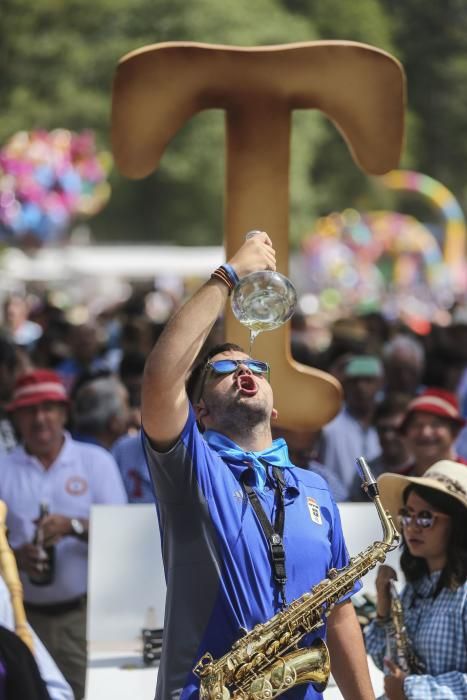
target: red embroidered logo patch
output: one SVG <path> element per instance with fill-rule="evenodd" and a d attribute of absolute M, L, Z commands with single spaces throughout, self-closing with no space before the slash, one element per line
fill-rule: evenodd
<path fill-rule="evenodd" d="M 83 494 L 87 492 L 88 488 L 88 483 L 85 479 L 80 476 L 72 476 L 68 478 L 65 484 L 65 491 L 71 495 L 78 496 Z"/>

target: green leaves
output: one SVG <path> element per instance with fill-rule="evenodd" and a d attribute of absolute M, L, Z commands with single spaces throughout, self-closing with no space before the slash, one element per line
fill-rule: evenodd
<path fill-rule="evenodd" d="M 467 202 L 465 164 L 467 157 L 466 121 L 467 41 L 467 13 L 461 0 L 448 0 L 438 5 L 412 0 L 401 3 L 390 0 L 236 0 L 228 3 L 212 0 L 38 0 L 3 0 L 0 28 L 0 144 L 19 129 L 66 127 L 73 130 L 94 129 L 100 148 L 109 148 L 111 88 L 116 64 L 123 54 L 145 45 L 167 41 L 194 41 L 245 46 L 255 46 L 325 39 L 347 39 L 376 45 L 402 59 L 408 74 L 409 113 L 404 164 L 442 180 Z M 198 114 L 169 145 L 157 173 L 140 182 L 131 182 L 113 171 L 111 177 L 113 192 L 110 203 L 90 224 L 97 239 L 169 241 L 183 243 L 220 243 L 222 239 L 224 172 L 224 119 L 221 111 Z M 296 242 L 311 229 L 316 216 L 358 205 L 379 208 L 382 199 L 367 177 L 357 169 L 339 133 L 321 114 L 306 111 L 293 116 L 291 179 L 291 237 Z"/>

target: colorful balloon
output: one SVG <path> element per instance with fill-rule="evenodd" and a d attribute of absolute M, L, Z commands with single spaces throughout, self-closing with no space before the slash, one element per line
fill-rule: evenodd
<path fill-rule="evenodd" d="M 106 178 L 111 166 L 111 156 L 105 152 L 97 153 L 93 131 L 75 133 L 65 129 L 56 129 L 52 131 L 37 130 L 30 132 L 21 131 L 13 135 L 0 150 L 0 239 L 21 245 L 26 241 L 41 245 L 56 241 L 66 234 L 74 218 L 78 216 L 90 216 L 97 213 L 106 203 L 110 195 L 110 188 Z"/>
<path fill-rule="evenodd" d="M 412 217 L 395 212 L 384 211 L 361 214 L 355 210 L 350 209 L 338 214 L 334 213 L 317 221 L 314 230 L 302 243 L 305 261 L 307 281 L 306 291 L 318 297 L 320 310 L 334 316 L 371 308 L 378 308 L 390 318 L 402 317 L 410 325 L 419 329 L 426 326 L 423 322 L 445 317 L 445 311 L 454 301 L 451 270 L 443 259 L 442 252 L 434 235 L 428 228 Z"/>

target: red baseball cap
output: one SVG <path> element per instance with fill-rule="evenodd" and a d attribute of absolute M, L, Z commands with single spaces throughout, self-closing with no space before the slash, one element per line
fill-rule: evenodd
<path fill-rule="evenodd" d="M 7 411 L 14 411 L 19 408 L 38 404 L 47 401 L 51 401 L 64 403 L 68 403 L 69 400 L 66 389 L 58 374 L 50 370 L 44 369 L 36 369 L 28 372 L 19 376 L 16 381 L 13 394 L 12 400 L 7 407 Z"/>
<path fill-rule="evenodd" d="M 460 413 L 458 401 L 456 395 L 446 390 L 437 388 L 428 388 L 421 394 L 413 399 L 409 404 L 402 424 L 400 429 L 404 430 L 408 421 L 415 412 L 422 412 L 439 416 L 443 418 L 448 419 L 462 427 L 467 423 Z"/>

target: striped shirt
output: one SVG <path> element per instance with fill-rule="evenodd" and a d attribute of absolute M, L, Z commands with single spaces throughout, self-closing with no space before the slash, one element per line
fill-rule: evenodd
<path fill-rule="evenodd" d="M 408 583 L 402 591 L 401 600 L 407 633 L 416 656 L 425 664 L 425 672 L 421 675 L 408 675 L 404 682 L 404 691 L 408 700 L 467 700 L 467 582 L 454 591 L 444 588 L 434 599 L 433 594 L 441 572 L 436 572 L 412 584 Z M 365 629 L 365 639 L 367 651 L 377 666 L 383 670 L 383 660 L 386 654 L 386 627 L 374 621 Z"/>

